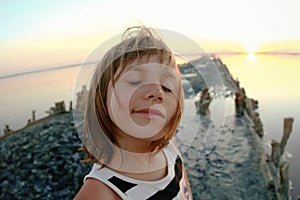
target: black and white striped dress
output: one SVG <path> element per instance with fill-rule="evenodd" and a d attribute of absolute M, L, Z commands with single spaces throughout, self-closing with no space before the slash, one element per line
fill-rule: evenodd
<path fill-rule="evenodd" d="M 104 183 L 108 186 L 119 195 L 122 199 L 127 200 L 142 200 L 146 199 L 151 200 L 167 200 L 171 199 L 180 200 L 188 200 L 190 195 L 187 188 L 186 183 L 183 167 L 183 165 L 180 154 L 178 150 L 171 141 L 169 143 L 163 151 L 167 159 L 168 165 L 168 171 L 167 176 L 157 181 L 143 181 L 127 177 L 117 173 L 107 168 L 100 168 L 101 166 L 97 164 L 94 164 L 92 169 L 89 174 L 85 176 L 84 181 L 87 178 L 93 178 L 98 180 Z"/>

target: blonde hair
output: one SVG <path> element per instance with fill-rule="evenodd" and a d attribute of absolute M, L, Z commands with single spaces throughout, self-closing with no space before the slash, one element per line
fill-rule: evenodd
<path fill-rule="evenodd" d="M 110 117 L 107 107 L 107 92 L 108 86 L 111 80 L 113 88 L 120 75 L 128 64 L 136 60 L 141 61 L 141 59 L 146 57 L 148 61 L 151 56 L 157 56 L 159 62 L 172 67 L 179 72 L 174 55 L 153 29 L 143 27 L 133 27 L 126 30 L 122 37 L 122 41 L 107 52 L 97 66 L 92 78 L 85 114 L 84 132 L 82 140 L 84 145 L 83 149 L 87 154 L 84 162 L 98 162 L 101 160 L 103 166 L 111 160 L 113 152 L 113 145 L 120 147 L 117 140 L 117 136 L 119 136 L 119 128 L 115 125 Z M 153 151 L 161 149 L 166 146 L 171 138 L 173 137 L 180 122 L 183 108 L 183 91 L 180 80 L 178 83 L 179 91 L 177 98 L 178 102 L 177 111 L 170 121 L 172 124 L 167 124 L 167 134 L 162 138 L 152 142 L 153 146 Z M 120 66 L 121 70 L 116 74 Z"/>

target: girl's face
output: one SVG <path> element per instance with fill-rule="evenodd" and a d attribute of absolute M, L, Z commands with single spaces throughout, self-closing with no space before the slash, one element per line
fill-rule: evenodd
<path fill-rule="evenodd" d="M 136 60 L 126 66 L 124 70 L 120 75 L 113 89 L 111 81 L 109 84 L 107 95 L 107 105 L 110 116 L 112 120 L 121 130 L 127 134 L 137 138 L 141 138 L 153 141 L 162 138 L 166 133 L 162 130 L 165 126 L 170 124 L 171 120 L 178 108 L 179 95 L 180 89 L 180 74 L 173 65 L 173 67 L 162 64 L 159 64 L 157 56 L 152 56 L 147 61 L 145 56 L 140 63 Z M 115 73 L 120 73 L 120 70 Z"/>

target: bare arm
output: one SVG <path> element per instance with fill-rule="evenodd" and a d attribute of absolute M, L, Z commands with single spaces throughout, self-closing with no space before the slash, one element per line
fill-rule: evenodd
<path fill-rule="evenodd" d="M 106 185 L 103 183 L 97 180 L 92 178 L 88 178 L 85 182 L 80 190 L 76 195 L 74 198 L 74 200 L 98 200 L 102 199 L 109 200 L 121 200 L 121 198 L 112 190 Z"/>

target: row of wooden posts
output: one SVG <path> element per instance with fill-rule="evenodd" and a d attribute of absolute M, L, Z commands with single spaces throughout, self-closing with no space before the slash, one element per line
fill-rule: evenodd
<path fill-rule="evenodd" d="M 83 85 L 81 91 L 80 90 L 77 94 L 77 98 L 76 103 L 75 110 L 78 110 L 83 111 L 85 108 L 86 98 L 88 93 L 87 86 L 85 85 Z M 55 102 L 53 107 L 49 107 L 51 108 L 47 111 L 44 111 L 50 116 L 67 112 L 66 108 L 65 103 L 64 101 L 58 101 L 60 102 Z M 30 125 L 36 122 L 37 121 L 36 116 L 36 112 L 34 109 L 32 112 L 32 116 L 27 121 L 27 125 Z M 5 124 L 4 129 L 4 136 L 10 133 L 14 132 L 14 130 L 12 130 L 8 124 Z M 72 112 L 73 110 L 73 104 L 71 100 L 69 103 L 69 112 Z"/>
<path fill-rule="evenodd" d="M 47 111 L 44 111 L 50 115 L 48 116 L 50 116 L 67 112 L 64 101 L 58 101 L 60 102 L 55 102 L 53 107 L 49 107 L 51 108 Z M 26 126 L 33 124 L 37 121 L 36 116 L 36 111 L 34 110 L 32 110 L 32 117 L 27 120 L 27 124 Z M 4 129 L 4 136 L 10 133 L 14 132 L 14 130 L 12 130 L 8 124 L 5 124 Z M 69 111 L 70 113 L 73 109 L 72 105 L 72 101 L 70 101 L 69 106 Z"/>
<path fill-rule="evenodd" d="M 282 157 L 285 150 L 286 145 L 292 131 L 293 118 L 284 118 L 283 135 L 280 143 L 275 140 L 272 140 L 271 145 L 272 146 L 271 155 L 267 155 L 267 162 L 272 164 L 274 167 L 270 166 L 268 173 L 269 178 L 269 187 L 274 189 L 277 199 L 281 199 L 280 196 L 284 196 L 290 192 L 290 183 L 288 174 L 289 168 L 289 162 L 282 161 Z M 240 82 L 236 81 L 237 90 L 235 94 L 235 108 L 236 116 L 239 117 L 243 116 L 247 120 L 248 124 L 252 127 L 261 139 L 263 136 L 263 125 L 256 110 L 258 107 L 258 101 L 247 97 L 244 88 L 239 88 L 239 83 Z M 208 88 L 203 89 L 199 100 L 195 102 L 195 104 L 197 111 L 200 115 L 205 115 L 209 113 L 209 105 L 212 99 L 210 94 Z M 275 182 L 272 174 L 276 173 L 278 176 L 280 181 Z"/>

